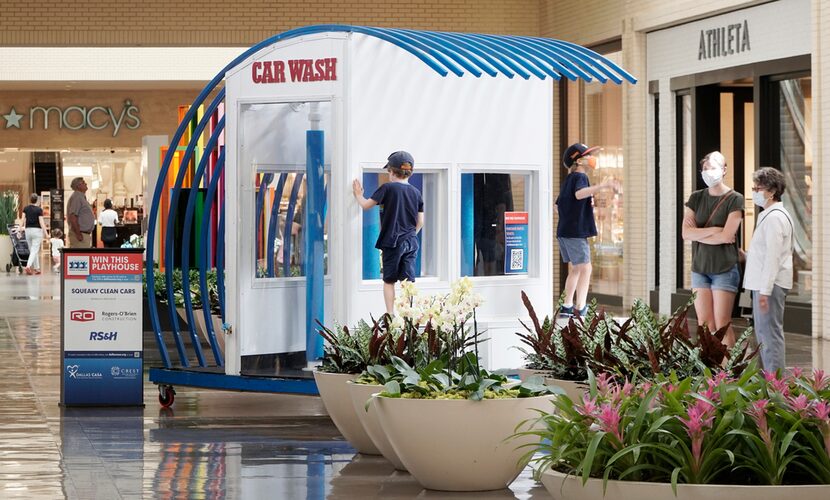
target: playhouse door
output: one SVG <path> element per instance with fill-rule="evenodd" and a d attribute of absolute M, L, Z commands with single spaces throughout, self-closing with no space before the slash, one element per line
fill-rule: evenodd
<path fill-rule="evenodd" d="M 281 356 L 281 368 L 288 364 L 305 367 L 305 358 L 316 359 L 321 355 L 316 333 L 307 326 L 318 319 L 324 323 L 329 316 L 330 301 L 325 300 L 327 275 L 328 193 L 332 137 L 331 126 L 331 102 L 323 101 L 240 104 L 239 125 L 240 148 L 239 165 L 241 183 L 250 182 L 248 188 L 241 188 L 239 227 L 252 243 L 247 258 L 240 259 L 240 305 L 240 354 L 244 356 L 295 353 L 290 357 Z"/>

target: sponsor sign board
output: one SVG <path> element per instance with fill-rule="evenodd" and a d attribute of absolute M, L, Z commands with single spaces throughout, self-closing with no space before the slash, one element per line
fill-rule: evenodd
<path fill-rule="evenodd" d="M 504 222 L 505 232 L 505 259 L 504 266 L 505 274 L 526 274 L 528 271 L 528 223 L 529 221 L 528 212 L 505 212 L 505 218 Z"/>
<path fill-rule="evenodd" d="M 61 403 L 67 405 L 143 405 L 143 352 L 142 291 L 143 255 L 141 249 L 70 249 L 64 249 L 62 257 L 62 351 L 63 363 Z"/>

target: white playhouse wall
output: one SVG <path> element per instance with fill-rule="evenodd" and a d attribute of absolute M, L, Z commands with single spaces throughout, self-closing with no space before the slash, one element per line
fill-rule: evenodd
<path fill-rule="evenodd" d="M 346 122 L 346 170 L 351 178 L 360 178 L 362 168 L 382 166 L 389 152 L 402 149 L 411 152 L 416 162 L 415 172 L 433 169 L 444 172 L 447 183 L 445 211 L 439 218 L 446 225 L 440 229 L 442 245 L 438 279 L 425 278 L 418 281 L 419 289 L 429 293 L 447 291 L 450 282 L 459 277 L 461 256 L 461 209 L 460 176 L 462 171 L 531 173 L 533 186 L 529 200 L 530 224 L 530 276 L 472 277 L 475 290 L 485 298 L 477 317 L 491 338 L 483 347 L 484 360 L 491 369 L 522 366 L 520 352 L 509 347 L 517 345 L 518 316 L 526 316 L 519 292 L 524 289 L 541 312 L 547 310 L 552 302 L 551 221 L 552 79 L 546 80 L 466 75 L 460 78 L 452 74 L 443 77 L 414 56 L 391 44 L 369 36 L 353 33 L 349 47 L 345 108 Z M 348 288 L 334 312 L 349 323 L 383 311 L 381 281 L 362 281 L 361 240 L 361 211 L 349 192 L 348 179 L 344 179 L 343 188 L 333 191 L 343 195 L 344 205 L 336 204 L 343 219 L 336 227 L 344 227 L 350 243 L 343 246 L 342 282 Z"/>

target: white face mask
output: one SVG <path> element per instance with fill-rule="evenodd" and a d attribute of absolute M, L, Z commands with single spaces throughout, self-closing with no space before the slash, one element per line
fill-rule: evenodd
<path fill-rule="evenodd" d="M 723 169 L 710 169 L 708 170 L 703 170 L 701 174 L 705 184 L 709 187 L 715 186 L 721 182 L 723 178 Z"/>
<path fill-rule="evenodd" d="M 764 193 L 760 191 L 753 191 L 752 194 L 752 198 L 754 203 L 759 206 L 763 208 L 767 204 L 767 200 L 764 196 Z"/>

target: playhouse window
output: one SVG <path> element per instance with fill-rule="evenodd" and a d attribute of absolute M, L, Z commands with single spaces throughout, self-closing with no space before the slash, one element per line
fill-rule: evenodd
<path fill-rule="evenodd" d="M 515 262 L 524 262 L 523 269 L 528 269 L 527 262 L 533 256 L 525 254 L 531 247 L 508 249 L 505 243 L 505 212 L 527 212 L 529 207 L 529 191 L 532 177 L 528 174 L 520 174 L 499 172 L 487 173 L 462 173 L 461 178 L 461 276 L 496 276 L 506 274 L 505 269 L 515 268 Z M 529 237 L 529 232 L 525 230 L 525 237 Z"/>
<path fill-rule="evenodd" d="M 307 207 L 306 182 L 304 172 L 284 172 L 258 172 L 255 185 L 256 249 L 256 278 L 266 278 L 305 277 L 305 243 L 307 235 L 305 229 L 305 220 Z M 328 274 L 327 253 L 328 217 L 324 206 L 316 211 L 325 217 L 323 239 L 324 248 L 323 271 Z M 325 184 L 328 184 L 328 175 L 324 175 Z"/>
<path fill-rule="evenodd" d="M 438 276 L 440 266 L 438 249 L 440 229 L 443 225 L 439 221 L 439 182 L 441 174 L 433 172 L 412 174 L 409 182 L 420 190 L 424 203 L 424 212 L 425 224 L 418 236 L 420 247 L 416 262 L 415 277 L 427 277 Z M 382 279 L 382 260 L 380 251 L 375 246 L 380 228 L 380 219 L 382 207 L 375 207 L 363 213 L 362 236 L 362 276 L 364 280 Z M 378 187 L 390 180 L 386 172 L 364 172 L 363 177 L 363 183 L 366 197 L 369 198 Z"/>

